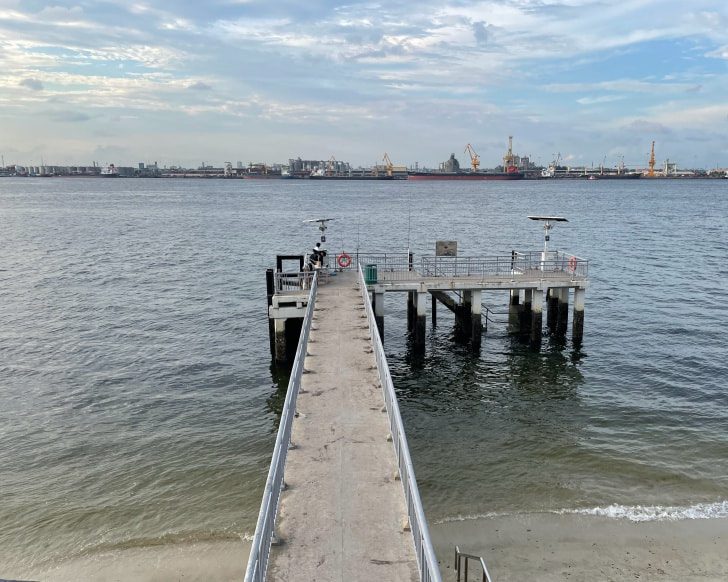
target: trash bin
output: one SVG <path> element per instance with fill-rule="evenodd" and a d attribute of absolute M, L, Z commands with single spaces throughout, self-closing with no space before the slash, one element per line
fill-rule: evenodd
<path fill-rule="evenodd" d="M 377 264 L 369 264 L 365 266 L 364 270 L 365 282 L 367 284 L 376 284 L 378 276 L 377 273 Z"/>

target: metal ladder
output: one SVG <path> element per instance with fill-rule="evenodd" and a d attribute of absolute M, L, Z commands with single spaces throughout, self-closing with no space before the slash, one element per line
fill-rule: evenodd
<path fill-rule="evenodd" d="M 469 560 L 473 560 L 480 563 L 482 574 L 481 582 L 493 582 L 483 558 L 472 554 L 468 554 L 460 551 L 459 547 L 455 545 L 455 569 L 457 576 L 457 582 L 468 582 L 468 570 Z"/>

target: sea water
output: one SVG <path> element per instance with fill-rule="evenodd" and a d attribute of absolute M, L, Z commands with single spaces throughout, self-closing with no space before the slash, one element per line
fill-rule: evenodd
<path fill-rule="evenodd" d="M 405 296 L 386 296 L 385 342 L 427 517 L 432 525 L 483 516 L 539 513 L 600 515 L 615 519 L 651 520 L 725 517 L 728 513 L 728 309 L 728 180 L 558 181 L 451 183 L 198 180 L 11 179 L 0 179 L 0 573 L 28 571 L 111 550 L 246 538 L 253 534 L 287 377 L 270 366 L 264 272 L 279 254 L 304 253 L 320 233 L 306 219 L 332 216 L 327 245 L 331 251 L 382 251 L 433 254 L 436 239 L 457 240 L 460 255 L 489 255 L 541 249 L 544 231 L 527 214 L 556 214 L 570 219 L 552 230 L 551 247 L 589 259 L 583 346 L 545 339 L 540 350 L 529 349 L 507 333 L 507 292 L 485 292 L 483 300 L 492 312 L 479 354 L 455 341 L 452 316 L 441 306 L 433 329 L 429 312 L 425 357 L 414 354 L 406 332 Z"/>

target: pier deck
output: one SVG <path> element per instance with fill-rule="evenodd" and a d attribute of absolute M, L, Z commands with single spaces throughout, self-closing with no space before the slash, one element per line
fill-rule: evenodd
<path fill-rule="evenodd" d="M 396 478 L 398 467 L 392 444 L 387 438 L 390 430 L 370 338 L 371 334 L 355 272 L 342 272 L 319 287 L 304 367 L 308 372 L 303 376 L 292 431 L 293 448 L 289 451 L 286 466 L 287 489 L 282 493 L 277 531 L 282 543 L 272 549 L 267 579 L 276 581 L 383 580 L 419 580 L 412 533 L 405 527 L 407 512 L 402 485 Z"/>

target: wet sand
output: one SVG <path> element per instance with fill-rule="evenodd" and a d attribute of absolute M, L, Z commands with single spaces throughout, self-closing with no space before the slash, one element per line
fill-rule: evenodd
<path fill-rule="evenodd" d="M 636 522 L 600 517 L 576 515 L 530 514 L 459 521 L 431 525 L 431 533 L 444 580 L 453 580 L 454 545 L 459 544 L 461 551 L 483 556 L 492 577 L 498 582 L 537 580 L 541 582 L 561 581 L 628 580 L 653 581 L 706 581 L 725 582 L 728 578 L 728 519 L 699 519 L 693 520 Z"/>

